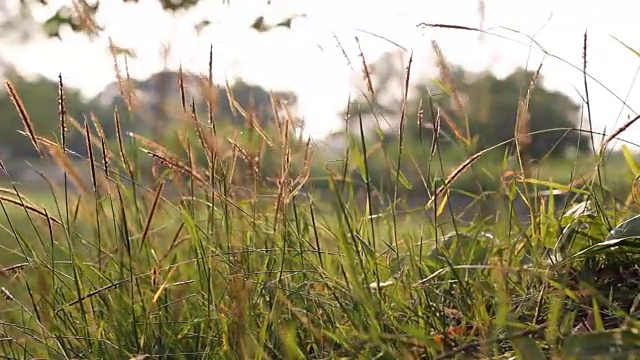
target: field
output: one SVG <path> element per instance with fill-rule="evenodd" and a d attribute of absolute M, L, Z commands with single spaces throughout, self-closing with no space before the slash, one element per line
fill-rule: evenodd
<path fill-rule="evenodd" d="M 633 358 L 640 346 L 638 243 L 634 229 L 624 229 L 614 238 L 607 234 L 637 209 L 633 180 L 640 172 L 633 156 L 608 157 L 598 151 L 591 157 L 549 161 L 509 168 L 484 160 L 483 152 L 456 159 L 428 155 L 416 174 L 433 169 L 440 182 L 425 185 L 424 193 L 432 193 L 421 209 L 404 209 L 394 201 L 380 202 L 369 178 L 370 160 L 354 145 L 349 169 L 324 172 L 304 144 L 291 145 L 289 119 L 269 134 L 257 130 L 241 140 L 217 134 L 211 124 L 191 117 L 185 107 L 185 131 L 180 133 L 179 151 L 140 136 L 126 137 L 120 132 L 116 142 L 107 143 L 97 122 L 84 124 L 89 156 L 80 161 L 66 150 L 64 130 L 58 138 L 40 137 L 23 115 L 27 137 L 39 149 L 45 162 L 56 164 L 64 175 L 61 182 L 43 180 L 36 188 L 8 181 L 0 194 L 2 221 L 0 351 L 6 359 L 328 359 L 367 358 L 384 359 L 513 358 L 534 359 Z M 472 170 L 491 175 L 490 193 L 504 197 L 506 206 L 492 210 L 494 217 L 462 222 L 444 200 L 478 180 Z M 540 195 L 549 189 L 572 195 L 565 207 L 554 206 L 554 198 Z M 527 219 L 513 218 L 509 204 L 516 200 L 526 204 Z M 348 171 L 358 171 L 364 181 L 361 185 L 342 180 Z M 391 199 L 401 198 L 401 173 L 397 172 Z M 322 175 L 322 192 L 310 185 Z M 278 171 L 266 174 L 260 168 L 267 163 Z M 61 115 L 60 129 L 68 129 L 67 119 Z"/>

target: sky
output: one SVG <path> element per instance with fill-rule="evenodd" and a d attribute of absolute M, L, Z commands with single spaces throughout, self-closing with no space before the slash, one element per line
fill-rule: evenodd
<path fill-rule="evenodd" d="M 214 52 L 214 79 L 220 82 L 237 77 L 270 89 L 295 91 L 299 97 L 298 111 L 305 119 L 307 133 L 316 138 L 340 128 L 339 111 L 345 108 L 349 99 L 364 91 L 357 43 L 358 38 L 365 57 L 370 63 L 387 51 L 414 52 L 414 73 L 436 75 L 431 45 L 432 40 L 437 41 L 447 59 L 473 71 L 490 70 L 503 77 L 518 66 L 537 69 L 541 62 L 546 87 L 564 92 L 580 103 L 586 92 L 581 69 L 584 32 L 588 34 L 587 72 L 593 79 L 587 80 L 594 130 L 610 133 L 640 112 L 640 91 L 635 79 L 640 66 L 640 57 L 614 39 L 640 50 L 637 25 L 640 3 L 622 0 L 596 1 L 562 0 L 486 0 L 482 23 L 477 0 L 451 0 L 436 2 L 413 0 L 270 0 L 231 0 L 227 5 L 221 0 L 204 0 L 191 12 L 173 15 L 162 11 L 155 0 L 141 0 L 136 4 L 113 0 L 103 1 L 96 20 L 106 29 L 100 38 L 91 40 L 82 35 L 64 32 L 62 41 L 39 39 L 27 44 L 4 45 L 3 57 L 25 74 L 40 74 L 55 79 L 61 72 L 67 86 L 80 88 L 87 97 L 94 96 L 114 80 L 113 62 L 107 46 L 110 37 L 117 46 L 135 49 L 137 57 L 128 62 L 132 77 L 142 79 L 164 68 L 165 63 L 160 54 L 167 45 L 171 50 L 165 66 L 176 70 L 181 64 L 186 71 L 206 73 L 210 45 Z M 295 13 L 305 13 L 306 17 L 294 20 L 292 28 L 258 33 L 249 27 L 257 16 L 264 15 L 267 22 L 276 23 Z M 417 27 L 418 23 L 440 23 L 484 28 L 490 33 L 483 36 L 469 31 Z M 43 21 L 56 5 L 69 4 L 71 0 L 51 1 L 51 7 L 38 10 L 35 15 Z M 640 123 L 629 128 L 621 138 L 633 142 L 640 134 Z M 198 34 L 193 25 L 206 18 L 213 24 Z M 640 151 L 640 145 L 628 144 L 633 151 Z"/>

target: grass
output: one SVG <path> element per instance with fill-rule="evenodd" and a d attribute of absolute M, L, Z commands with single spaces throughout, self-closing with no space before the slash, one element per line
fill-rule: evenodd
<path fill-rule="evenodd" d="M 405 359 L 489 358 L 565 359 L 633 357 L 639 345 L 637 238 L 618 240 L 608 247 L 600 245 L 612 227 L 633 212 L 634 200 L 622 205 L 599 193 L 597 171 L 582 188 L 569 187 L 563 178 L 551 185 L 579 196 L 571 205 L 558 211 L 550 198 L 531 196 L 539 185 L 550 183 L 530 169 L 519 169 L 533 176 L 499 184 L 508 199 L 522 198 L 531 213 L 531 221 L 523 223 L 511 216 L 507 205 L 499 221 L 458 222 L 444 201 L 452 184 L 482 161 L 482 151 L 443 171 L 441 183 L 424 183 L 433 196 L 428 204 L 434 216 L 416 212 L 400 213 L 392 204 L 378 216 L 371 211 L 373 196 L 364 141 L 350 148 L 354 166 L 364 181 L 365 207 L 357 206 L 353 185 L 339 180 L 345 171 L 327 172 L 328 188 L 335 196 L 317 199 L 310 187 L 300 192 L 309 179 L 312 155 L 307 144 L 291 145 L 291 119 L 282 115 L 277 129 L 267 133 L 248 120 L 249 136 L 242 139 L 218 135 L 213 123 L 198 119 L 183 102 L 185 130 L 178 130 L 181 149 L 171 151 L 149 139 L 119 133 L 114 146 L 108 146 L 97 122 L 74 128 L 86 138 L 89 156 L 80 164 L 91 177 L 85 179 L 65 148 L 68 125 L 60 82 L 60 135 L 50 140 L 39 136 L 15 91 L 12 95 L 27 129 L 26 134 L 47 161 L 55 161 L 66 174 L 63 184 L 50 183 L 36 194 L 13 182 L 0 198 L 5 252 L 1 259 L 3 305 L 0 314 L 0 353 L 7 359 L 124 359 L 160 358 L 165 359 L 324 359 L 347 358 Z M 260 170 L 266 160 L 279 162 L 278 172 L 265 175 Z M 435 146 L 429 159 L 435 168 L 446 169 Z M 585 206 L 586 211 L 570 211 L 575 206 Z M 139 160 L 150 156 L 152 165 Z M 396 173 L 396 191 L 401 173 Z"/>

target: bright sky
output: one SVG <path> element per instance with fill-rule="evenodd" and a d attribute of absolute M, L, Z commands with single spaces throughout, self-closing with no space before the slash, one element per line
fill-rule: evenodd
<path fill-rule="evenodd" d="M 477 33 L 444 29 L 423 29 L 415 26 L 421 22 L 481 26 L 477 0 L 453 0 L 430 2 L 415 0 L 290 0 L 272 0 L 272 5 L 266 6 L 267 0 L 231 0 L 231 5 L 223 5 L 221 0 L 204 0 L 194 11 L 175 17 L 162 11 L 155 0 L 141 0 L 136 4 L 113 0 L 103 1 L 97 21 L 106 27 L 103 37 L 92 42 L 86 37 L 64 32 L 62 40 L 37 41 L 30 45 L 14 46 L 3 54 L 21 70 L 54 78 L 61 72 L 68 86 L 81 88 L 87 96 L 94 96 L 115 78 L 107 37 L 111 37 L 117 45 L 134 49 L 139 57 L 130 61 L 130 73 L 137 78 L 144 78 L 162 69 L 161 48 L 169 43 L 172 50 L 168 64 L 170 69 L 177 69 L 180 63 L 189 71 L 206 73 L 209 45 L 214 48 L 214 77 L 220 81 L 238 76 L 267 88 L 293 90 L 299 95 L 299 112 L 305 117 L 309 133 L 318 137 L 341 125 L 337 112 L 344 108 L 351 93 L 355 96 L 359 90 L 352 85 L 361 68 L 354 36 L 359 37 L 366 58 L 370 62 L 383 53 L 397 48 L 385 40 L 369 35 L 361 30 L 388 38 L 415 52 L 417 68 L 433 73 L 432 40 L 436 40 L 449 60 L 473 70 L 489 69 L 504 76 L 518 65 L 536 68 L 544 60 L 542 72 L 546 79 L 546 86 L 563 91 L 578 101 L 584 93 L 583 76 L 578 69 L 551 57 L 543 58 L 542 53 L 524 34 L 532 36 L 551 54 L 581 68 L 583 33 L 588 29 L 588 73 L 604 85 L 589 80 L 589 92 L 595 129 L 610 132 L 636 114 L 613 95 L 626 100 L 630 108 L 640 112 L 640 93 L 634 79 L 640 65 L 640 58 L 610 37 L 615 36 L 630 46 L 640 50 L 637 27 L 640 4 L 630 0 L 589 1 L 569 0 L 485 0 L 485 28 L 503 37 L 487 35 L 480 39 Z M 259 14 L 276 23 L 292 13 L 306 13 L 308 17 L 295 20 L 291 30 L 281 29 L 260 35 L 249 26 Z M 204 19 L 214 23 L 198 35 L 192 25 Z M 632 140 L 640 135 L 640 124 L 630 128 L 622 138 Z M 354 68 L 349 65 L 338 45 L 338 40 L 345 49 Z M 497 27 L 506 27 L 523 33 L 519 34 Z M 53 6 L 70 0 L 51 1 Z M 634 150 L 640 150 L 640 146 L 631 145 Z"/>

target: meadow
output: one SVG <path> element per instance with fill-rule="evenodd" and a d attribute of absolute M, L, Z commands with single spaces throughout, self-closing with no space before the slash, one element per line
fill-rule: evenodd
<path fill-rule="evenodd" d="M 63 182 L 44 179 L 36 189 L 7 179 L 0 195 L 2 222 L 0 353 L 7 359 L 415 359 L 535 359 L 634 358 L 640 345 L 638 243 L 640 233 L 607 239 L 609 232 L 638 209 L 634 182 L 640 167 L 628 151 L 611 157 L 603 150 L 625 127 L 612 134 L 592 156 L 506 165 L 483 151 L 460 157 L 442 155 L 436 142 L 423 152 L 381 148 L 371 155 L 356 135 L 345 161 L 333 163 L 314 152 L 309 142 L 293 143 L 293 121 L 285 115 L 268 132 L 247 118 L 248 130 L 223 133 L 211 121 L 213 114 L 193 114 L 184 98 L 174 147 L 139 135 L 122 133 L 116 111 L 117 140 L 106 141 L 100 123 L 92 119 L 82 125 L 65 114 L 62 81 L 59 106 L 60 130 L 56 136 L 40 136 L 18 94 L 6 85 L 25 126 L 25 139 L 32 142 L 45 162 L 56 164 L 64 173 Z M 487 174 L 487 191 L 508 200 L 492 217 L 460 222 L 445 200 L 455 191 L 471 192 L 479 174 Z M 402 170 L 440 180 L 407 185 L 402 171 L 395 171 L 395 181 L 385 185 L 390 200 L 382 204 L 370 175 L 385 155 L 416 166 Z M 422 185 L 426 202 L 417 210 L 405 210 L 397 200 Z M 88 157 L 79 157 L 64 146 L 71 131 L 85 138 Z M 572 196 L 561 210 L 540 193 L 551 189 Z M 509 204 L 518 199 L 528 207 L 528 221 L 514 218 Z M 346 173 L 359 173 L 361 181 L 347 181 Z M 132 104 L 118 111 L 136 113 Z M 412 153 L 423 161 L 411 162 Z"/>

